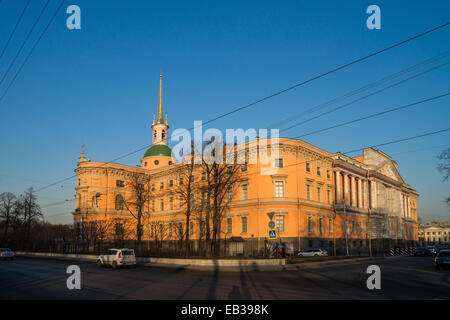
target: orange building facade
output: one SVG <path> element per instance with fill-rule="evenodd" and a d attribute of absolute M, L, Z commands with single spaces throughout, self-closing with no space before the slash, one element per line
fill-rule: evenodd
<path fill-rule="evenodd" d="M 264 172 L 264 165 L 259 162 L 242 166 L 239 179 L 229 196 L 229 204 L 221 224 L 221 238 L 241 237 L 245 241 L 252 241 L 259 252 L 270 241 L 291 243 L 296 251 L 320 247 L 336 253 L 364 253 L 370 250 L 382 250 L 386 243 L 407 244 L 417 240 L 418 228 L 417 203 L 419 195 L 400 176 L 397 163 L 381 151 L 368 148 L 359 157 L 351 158 L 339 153 L 333 154 L 300 140 L 290 139 L 280 139 L 274 173 Z M 122 203 L 134 195 L 127 182 L 134 172 L 148 175 L 151 194 L 147 202 L 144 223 L 144 239 L 152 240 L 156 237 L 169 241 L 177 239 L 177 228 L 185 228 L 185 205 L 175 191 L 181 179 L 177 174 L 182 163 L 177 162 L 167 144 L 168 122 L 163 117 L 162 90 L 162 79 L 161 75 L 157 117 L 152 122 L 152 147 L 146 151 L 139 166 L 133 167 L 120 164 L 89 161 L 82 151 L 75 171 L 77 176 L 76 197 L 76 208 L 73 214 L 74 222 L 102 219 L 117 221 L 130 218 Z M 196 240 L 201 236 L 203 220 L 192 219 L 189 228 L 190 239 Z M 278 233 L 278 240 L 268 240 L 269 212 L 273 212 L 272 220 Z M 202 183 L 204 172 L 199 168 L 194 171 L 194 179 Z M 248 154 L 254 151 L 247 143 L 245 147 Z"/>

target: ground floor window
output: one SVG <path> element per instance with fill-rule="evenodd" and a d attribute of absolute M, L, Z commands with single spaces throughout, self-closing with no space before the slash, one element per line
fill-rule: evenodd
<path fill-rule="evenodd" d="M 275 223 L 276 229 L 280 232 L 285 232 L 285 216 L 283 215 L 277 215 L 275 218 Z"/>
<path fill-rule="evenodd" d="M 247 217 L 241 217 L 241 233 L 247 233 Z"/>
<path fill-rule="evenodd" d="M 233 233 L 232 232 L 232 218 L 227 218 L 226 222 L 227 232 L 229 234 Z"/>

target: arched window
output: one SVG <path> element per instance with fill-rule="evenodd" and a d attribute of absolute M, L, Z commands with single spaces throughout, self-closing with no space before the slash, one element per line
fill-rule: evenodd
<path fill-rule="evenodd" d="M 115 200 L 115 210 L 123 210 L 124 208 L 124 200 L 122 196 L 123 195 L 116 195 Z"/>

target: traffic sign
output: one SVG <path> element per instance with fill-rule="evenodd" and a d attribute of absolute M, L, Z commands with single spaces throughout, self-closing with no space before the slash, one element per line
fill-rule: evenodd
<path fill-rule="evenodd" d="M 267 214 L 270 220 L 272 220 L 274 215 L 274 212 L 268 212 Z"/>
<path fill-rule="evenodd" d="M 275 229 L 275 223 L 272 221 L 271 220 L 268 224 L 269 228 L 273 229 L 274 227 Z"/>
<path fill-rule="evenodd" d="M 277 239 L 277 230 L 275 229 L 269 229 L 268 234 L 268 238 L 271 239 Z"/>

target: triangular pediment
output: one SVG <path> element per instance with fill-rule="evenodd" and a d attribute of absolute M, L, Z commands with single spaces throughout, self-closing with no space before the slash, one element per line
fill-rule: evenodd
<path fill-rule="evenodd" d="M 404 182 L 397 168 L 394 164 L 393 161 L 387 160 L 378 166 L 375 170 L 376 171 L 394 180 L 399 182 L 404 183 Z"/>

